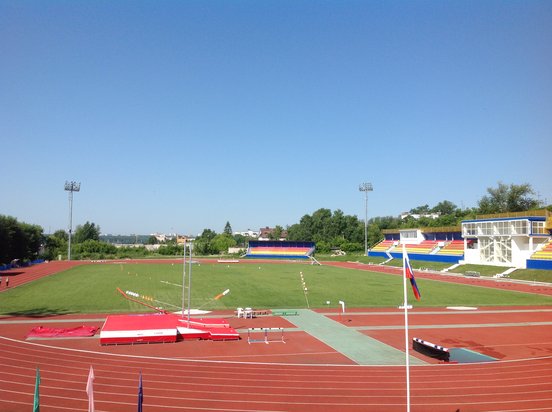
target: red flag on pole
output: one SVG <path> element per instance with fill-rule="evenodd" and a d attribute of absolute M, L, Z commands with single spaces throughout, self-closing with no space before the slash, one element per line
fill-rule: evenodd
<path fill-rule="evenodd" d="M 93 386 L 93 382 L 95 378 L 94 373 L 92 366 L 90 368 L 87 384 L 86 386 L 86 390 L 89 400 L 88 412 L 94 412 L 94 401 Z"/>
<path fill-rule="evenodd" d="M 405 251 L 404 256 L 404 265 L 406 278 L 410 281 L 414 295 L 417 300 L 421 300 L 421 295 L 415 280 L 413 271 L 410 265 L 409 258 Z"/>

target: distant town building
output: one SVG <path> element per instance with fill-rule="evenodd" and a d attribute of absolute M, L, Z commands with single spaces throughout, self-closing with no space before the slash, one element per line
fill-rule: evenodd
<path fill-rule="evenodd" d="M 440 213 L 435 213 L 419 214 L 406 212 L 402 212 L 404 213 L 401 213 L 400 218 L 403 220 L 407 218 L 407 217 L 411 217 L 417 220 L 421 218 L 427 218 L 436 219 L 440 217 Z"/>
<path fill-rule="evenodd" d="M 259 231 L 252 231 L 251 229 L 247 229 L 247 231 L 239 232 L 234 232 L 234 235 L 240 235 L 245 237 L 254 238 L 258 238 L 260 233 Z"/>
<path fill-rule="evenodd" d="M 192 240 L 193 240 L 193 238 L 189 236 L 183 235 L 176 235 L 176 241 L 178 245 L 185 244 L 183 243 L 188 242 Z"/>
<path fill-rule="evenodd" d="M 154 236 L 158 242 L 159 243 L 163 243 L 167 240 L 171 238 L 165 234 L 157 233 L 153 233 L 155 234 L 151 234 L 151 236 Z"/>
<path fill-rule="evenodd" d="M 286 240 L 287 236 L 287 232 L 286 230 L 282 230 L 279 239 L 273 239 L 272 233 L 273 234 L 275 230 L 275 228 L 271 228 L 267 226 L 268 227 L 262 228 L 260 229 L 260 233 L 258 239 L 258 240 L 262 241 L 275 240 L 279 240 L 281 241 Z"/>

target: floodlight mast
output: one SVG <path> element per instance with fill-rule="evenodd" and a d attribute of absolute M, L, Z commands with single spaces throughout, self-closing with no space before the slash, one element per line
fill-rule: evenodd
<path fill-rule="evenodd" d="M 74 181 L 65 181 L 65 191 L 69 192 L 69 226 L 68 249 L 68 255 L 67 260 L 70 261 L 71 259 L 71 251 L 72 229 L 72 216 L 73 196 L 73 192 L 77 192 L 80 191 L 80 182 L 78 183 Z"/>
<path fill-rule="evenodd" d="M 360 184 L 359 187 L 359 191 L 364 192 L 365 194 L 365 218 L 364 222 L 365 224 L 364 233 L 365 255 L 366 257 L 368 254 L 367 238 L 368 220 L 368 216 L 367 212 L 368 208 L 368 193 L 369 191 L 373 191 L 373 188 L 372 183 L 363 182 L 365 183 Z"/>

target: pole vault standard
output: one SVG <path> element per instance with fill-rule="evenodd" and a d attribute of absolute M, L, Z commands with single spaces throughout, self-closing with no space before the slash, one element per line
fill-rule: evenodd
<path fill-rule="evenodd" d="M 188 270 L 188 278 L 187 309 L 187 326 L 189 329 L 190 325 L 191 299 L 191 297 L 192 259 L 193 243 L 189 242 L 189 247 Z M 182 293 L 182 319 L 184 319 L 184 315 L 185 299 L 186 295 L 185 291 L 186 279 L 186 254 L 187 244 L 185 239 L 184 241 L 183 264 L 183 270 Z"/>

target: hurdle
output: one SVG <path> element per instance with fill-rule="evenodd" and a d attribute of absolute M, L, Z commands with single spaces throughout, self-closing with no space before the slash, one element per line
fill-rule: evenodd
<path fill-rule="evenodd" d="M 418 352 L 430 357 L 438 359 L 443 361 L 448 362 L 450 358 L 450 353 L 448 348 L 417 338 L 413 337 L 413 349 Z"/>
<path fill-rule="evenodd" d="M 263 343 L 267 344 L 280 342 L 281 343 L 285 343 L 284 336 L 284 328 L 248 328 L 248 344 L 255 343 Z M 280 332 L 279 339 L 273 338 L 269 338 L 269 332 Z M 262 339 L 256 338 L 255 339 L 254 335 L 262 332 Z"/>

